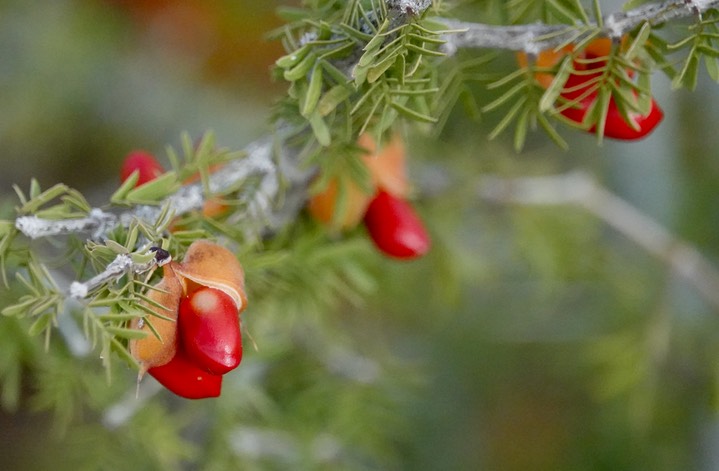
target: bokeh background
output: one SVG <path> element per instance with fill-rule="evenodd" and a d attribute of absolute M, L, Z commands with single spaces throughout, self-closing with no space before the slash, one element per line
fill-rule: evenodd
<path fill-rule="evenodd" d="M 0 355 L 1 384 L 19 376 L 22 385 L 20 397 L 3 397 L 0 418 L 0 470 L 136 469 L 685 470 L 719 470 L 718 372 L 719 314 L 684 279 L 594 217 L 574 207 L 510 207 L 483 202 L 475 191 L 483 175 L 523 176 L 583 169 L 719 265 L 719 166 L 718 87 L 703 74 L 697 91 L 671 90 L 668 78 L 656 76 L 654 94 L 665 111 L 665 122 L 646 140 L 636 143 L 598 142 L 591 136 L 563 129 L 571 150 L 562 151 L 537 132 L 521 153 L 514 152 L 508 137 L 489 142 L 486 137 L 499 116 L 489 115 L 476 122 L 459 111 L 439 138 L 411 134 L 411 167 L 420 189 L 417 203 L 434 239 L 434 251 L 420 262 L 398 263 L 373 255 L 365 296 L 319 313 L 294 309 L 285 325 L 278 315 L 263 324 L 262 303 L 243 314 L 261 350 L 247 349 L 242 367 L 227 377 L 234 393 L 217 401 L 186 403 L 161 392 L 139 405 L 132 418 L 113 426 L 104 413 L 134 388 L 134 372 L 124 369 L 108 384 L 94 359 L 80 361 L 60 347 L 47 353 L 24 334 L 22 321 L 0 318 L 0 354 L 12 349 L 27 361 L 15 377 Z M 0 6 L 0 201 L 5 212 L 15 204 L 11 184 L 27 188 L 32 177 L 45 187 L 61 181 L 81 190 L 95 204 L 103 204 L 117 185 L 119 164 L 130 149 L 144 148 L 163 156 L 166 145 L 178 145 L 183 130 L 195 136 L 212 129 L 220 145 L 238 149 L 265 133 L 273 102 L 285 91 L 284 84 L 270 81 L 270 66 L 283 50 L 265 35 L 282 24 L 274 12 L 280 1 L 3 0 Z M 38 387 L 52 380 L 59 384 L 83 383 L 82 387 L 55 388 L 51 398 Z M 92 391 L 78 400 L 77 390 Z"/>

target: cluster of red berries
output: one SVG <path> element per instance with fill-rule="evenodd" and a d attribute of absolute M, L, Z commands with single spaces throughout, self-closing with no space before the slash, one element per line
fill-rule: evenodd
<path fill-rule="evenodd" d="M 308 210 L 315 219 L 336 229 L 344 230 L 354 228 L 362 221 L 376 247 L 384 254 L 397 259 L 411 259 L 423 256 L 430 249 L 430 238 L 420 219 L 406 198 L 409 192 L 409 186 L 406 175 L 404 144 L 396 135 L 379 150 L 369 134 L 363 134 L 358 141 L 358 145 L 368 151 L 361 157 L 372 177 L 373 192 L 368 194 L 348 178 L 344 188 L 346 195 L 346 202 L 343 213 L 337 219 L 338 182 L 336 178 L 331 180 L 325 189 L 311 197 L 308 203 Z"/>
<path fill-rule="evenodd" d="M 243 270 L 236 257 L 228 250 L 207 240 L 198 240 L 191 244 L 182 263 L 172 262 L 165 265 L 163 279 L 148 294 L 149 302 L 144 303 L 146 308 L 158 311 L 157 306 L 163 306 L 159 316 L 137 317 L 131 327 L 146 332 L 145 338 L 130 341 L 130 351 L 141 367 L 140 375 L 148 373 L 177 395 L 193 399 L 219 396 L 221 392 L 222 376 L 239 365 L 242 358 L 242 340 L 239 315 L 246 305 Z M 144 151 L 134 151 L 127 156 L 121 168 L 122 182 L 137 172 L 139 186 L 156 178 L 165 171 L 152 154 Z"/>
<path fill-rule="evenodd" d="M 222 376 L 239 365 L 242 358 L 242 339 L 239 315 L 246 305 L 244 289 L 244 273 L 236 257 L 226 248 L 205 240 L 194 241 L 182 262 L 171 262 L 165 265 L 163 279 L 148 294 L 149 301 L 144 304 L 146 308 L 155 310 L 160 316 L 137 317 L 130 326 L 147 334 L 144 338 L 132 340 L 129 345 L 131 353 L 141 366 L 140 376 L 147 372 L 175 394 L 187 398 L 195 399 L 220 396 L 222 382 Z M 159 312 L 157 306 L 163 306 Z"/>
<path fill-rule="evenodd" d="M 560 96 L 563 103 L 559 105 L 560 113 L 573 122 L 582 125 L 588 112 L 594 108 L 598 99 L 599 87 L 607 60 L 612 51 L 612 41 L 607 38 L 600 38 L 592 41 L 580 51 L 574 54 L 573 65 L 573 73 L 567 78 Z M 663 112 L 652 97 L 648 111 L 644 114 L 630 110 L 622 113 L 612 92 L 607 108 L 607 113 L 602 134 L 606 137 L 623 140 L 635 140 L 643 138 L 653 131 L 663 118 Z M 553 68 L 568 54 L 572 54 L 574 49 L 571 45 L 559 50 L 549 50 L 540 52 L 535 59 L 535 66 L 542 68 Z M 552 74 L 540 72 L 535 75 L 536 80 L 543 88 L 548 88 L 554 79 Z M 518 60 L 521 66 L 525 66 L 529 63 L 526 54 L 518 54 Z M 586 130 L 592 133 L 596 132 L 596 124 Z M 626 71 L 628 78 L 633 76 L 634 71 L 630 69 Z M 633 98 L 638 97 L 634 91 Z"/>

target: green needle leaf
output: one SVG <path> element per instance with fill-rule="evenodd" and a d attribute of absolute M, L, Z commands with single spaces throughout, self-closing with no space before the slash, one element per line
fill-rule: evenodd
<path fill-rule="evenodd" d="M 311 69 L 315 63 L 316 57 L 314 53 L 310 53 L 305 56 L 303 60 L 301 61 L 294 67 L 285 71 L 284 76 L 285 80 L 293 82 L 302 78 L 306 76 Z"/>
<path fill-rule="evenodd" d="M 651 25 L 647 22 L 645 22 L 640 29 L 632 42 L 625 55 L 627 60 L 631 60 L 635 58 L 641 50 L 644 45 L 648 39 L 650 35 L 652 30 Z"/>
<path fill-rule="evenodd" d="M 307 54 L 311 48 L 309 45 L 306 44 L 298 49 L 286 55 L 281 57 L 275 62 L 277 66 L 284 69 L 288 69 L 293 67 L 297 65 Z"/>
<path fill-rule="evenodd" d="M 348 86 L 342 85 L 336 85 L 324 94 L 320 99 L 317 106 L 317 109 L 320 115 L 324 117 L 331 113 L 339 104 L 351 97 L 352 91 Z"/>
<path fill-rule="evenodd" d="M 28 329 L 28 334 L 31 336 L 36 336 L 40 334 L 46 330 L 50 325 L 54 317 L 49 314 L 38 317 Z"/>
<path fill-rule="evenodd" d="M 126 339 L 141 339 L 147 337 L 147 332 L 140 330 L 127 328 L 108 326 L 106 328 L 107 332 L 115 336 L 120 337 Z"/>
<path fill-rule="evenodd" d="M 329 128 L 318 111 L 315 110 L 308 119 L 313 132 L 319 144 L 325 147 L 329 146 L 331 142 L 331 136 Z"/>
<path fill-rule="evenodd" d="M 515 117 L 522 109 L 525 104 L 527 100 L 527 96 L 521 96 L 517 101 L 510 109 L 508 113 L 504 116 L 491 132 L 488 138 L 491 140 L 495 139 L 497 136 L 503 132 Z"/>
<path fill-rule="evenodd" d="M 306 117 L 313 113 L 321 95 L 323 79 L 323 68 L 316 66 L 311 76 L 309 84 L 301 110 L 301 114 Z"/>
<path fill-rule="evenodd" d="M 137 187 L 130 191 L 125 198 L 127 202 L 139 204 L 151 204 L 156 203 L 167 196 L 176 191 L 180 188 L 180 184 L 174 171 L 169 171 L 160 176 L 155 179 Z"/>
<path fill-rule="evenodd" d="M 437 118 L 421 113 L 406 106 L 400 104 L 395 101 L 391 101 L 391 106 L 400 114 L 410 119 L 415 120 L 421 122 L 433 124 L 437 122 Z"/>
<path fill-rule="evenodd" d="M 550 86 L 546 89 L 539 102 L 539 108 L 540 112 L 545 112 L 553 108 L 554 104 L 564 88 L 564 86 L 572 71 L 572 58 L 567 55 L 561 63 L 556 75 Z"/>

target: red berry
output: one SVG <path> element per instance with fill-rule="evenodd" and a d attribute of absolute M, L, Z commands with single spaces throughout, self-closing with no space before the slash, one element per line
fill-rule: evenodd
<path fill-rule="evenodd" d="M 222 376 L 211 374 L 199 368 L 189 360 L 186 353 L 180 347 L 170 362 L 160 366 L 151 368 L 147 371 L 159 382 L 168 389 L 179 396 L 190 399 L 196 399 L 217 397 L 221 394 Z"/>
<path fill-rule="evenodd" d="M 219 290 L 207 287 L 202 287 L 181 300 L 178 318 L 181 344 L 191 361 L 199 367 L 213 374 L 223 374 L 237 367 L 241 363 L 242 354 L 241 333 L 237 306 L 230 296 Z"/>
<path fill-rule="evenodd" d="M 643 138 L 651 132 L 659 123 L 663 118 L 663 112 L 654 99 L 652 99 L 649 112 L 645 115 L 630 112 L 630 119 L 635 123 L 634 127 L 625 121 L 618 109 L 614 100 L 615 99 L 611 99 L 608 108 L 608 113 L 605 126 L 604 135 L 611 138 L 625 140 L 635 140 Z"/>
<path fill-rule="evenodd" d="M 143 150 L 137 150 L 128 154 L 123 162 L 120 172 L 121 181 L 124 182 L 136 169 L 139 173 L 139 177 L 136 186 L 138 186 L 153 180 L 164 173 L 164 169 L 153 155 Z"/>
<path fill-rule="evenodd" d="M 645 115 L 630 113 L 634 126 L 625 121 L 616 104 L 613 95 L 609 102 L 603 136 L 621 140 L 637 140 L 643 138 L 653 131 L 663 118 L 663 112 L 654 99 L 652 99 L 649 112 Z M 583 75 L 572 74 L 568 79 L 565 85 L 566 92 L 562 93 L 563 97 L 569 100 L 576 100 L 586 93 L 589 85 L 581 86 L 597 74 Z M 581 99 L 574 107 L 570 107 L 561 111 L 562 115 L 579 124 L 582 123 L 587 112 L 597 98 L 597 92 L 594 91 Z M 592 126 L 587 132 L 596 132 L 596 126 Z"/>
<path fill-rule="evenodd" d="M 407 202 L 384 191 L 380 191 L 371 202 L 365 215 L 364 222 L 369 233 L 376 246 L 384 253 L 389 256 L 402 259 L 412 259 L 423 255 L 430 249 L 430 239 L 421 221 L 412 208 Z"/>

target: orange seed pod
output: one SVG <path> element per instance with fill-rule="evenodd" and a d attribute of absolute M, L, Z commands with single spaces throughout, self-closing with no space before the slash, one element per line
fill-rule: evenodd
<path fill-rule="evenodd" d="M 550 69 L 556 66 L 567 54 L 571 54 L 573 50 L 573 45 L 568 45 L 559 50 L 549 49 L 540 51 L 536 56 L 534 66 L 543 69 Z M 534 78 L 541 87 L 545 89 L 549 87 L 554 79 L 554 74 L 547 72 L 536 72 Z M 529 66 L 529 59 L 527 53 L 523 52 L 517 52 L 517 63 L 521 68 L 525 68 Z"/>
<path fill-rule="evenodd" d="M 247 300 L 244 288 L 244 272 L 236 256 L 226 248 L 207 240 L 196 240 L 190 246 L 182 262 L 174 264 L 174 269 L 178 276 L 185 295 L 189 295 L 199 286 L 210 287 L 221 291 L 228 295 L 234 302 L 239 312 L 243 311 L 246 306 Z"/>
<path fill-rule="evenodd" d="M 165 266 L 163 279 L 147 295 L 150 300 L 164 307 L 160 309 L 151 303 L 143 301 L 143 305 L 156 311 L 167 319 L 153 316 L 137 317 L 131 322 L 131 328 L 148 333 L 143 339 L 134 339 L 129 342 L 129 348 L 130 352 L 140 365 L 140 377 L 150 368 L 163 365 L 169 362 L 176 353 L 177 324 L 176 320 L 182 291 L 182 287 L 173 269 L 171 264 Z M 159 339 L 150 328 L 149 321 L 159 336 Z"/>
<path fill-rule="evenodd" d="M 324 190 L 312 196 L 309 201 L 307 206 L 309 212 L 315 220 L 327 225 L 331 225 L 336 229 L 343 230 L 347 230 L 357 226 L 362 219 L 371 200 L 371 195 L 363 191 L 358 185 L 348 178 L 343 180 L 346 202 L 342 213 L 336 221 L 335 214 L 337 210 L 337 201 L 339 197 L 339 184 L 336 178 L 332 178 Z"/>
<path fill-rule="evenodd" d="M 371 134 L 365 133 L 359 137 L 358 144 L 368 151 L 363 156 L 363 160 L 372 175 L 373 181 L 378 190 L 383 190 L 399 198 L 405 198 L 409 192 L 409 186 L 406 174 L 405 149 L 403 140 L 398 134 L 394 134 L 389 142 L 378 148 Z"/>
<path fill-rule="evenodd" d="M 394 135 L 390 141 L 379 149 L 373 137 L 367 132 L 358 138 L 357 144 L 367 151 L 360 157 L 371 175 L 373 189 L 370 194 L 365 191 L 350 178 L 346 178 L 341 181 L 336 177 L 332 178 L 324 189 L 310 198 L 307 207 L 310 214 L 315 220 L 339 230 L 348 230 L 357 226 L 362 220 L 370 203 L 378 191 L 383 190 L 397 197 L 402 198 L 406 197 L 409 192 L 409 186 L 406 176 L 404 143 L 398 134 Z M 336 215 L 340 193 L 340 183 L 344 191 L 343 214 Z"/>

